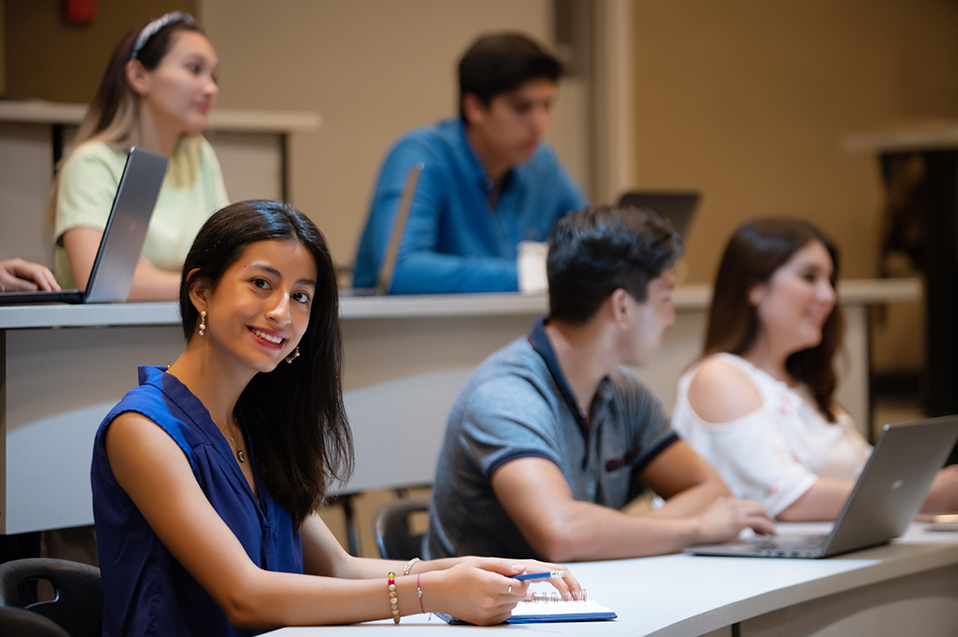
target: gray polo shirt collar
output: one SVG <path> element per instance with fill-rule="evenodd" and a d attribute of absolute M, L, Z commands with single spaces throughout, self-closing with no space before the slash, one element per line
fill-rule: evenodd
<path fill-rule="evenodd" d="M 528 337 L 531 346 L 544 361 L 563 399 L 566 403 L 577 423 L 587 448 L 589 440 L 591 427 L 589 414 L 580 408 L 579 403 L 566 378 L 545 329 L 547 317 L 540 317 Z M 600 409 L 610 398 L 610 393 L 606 387 L 608 379 L 604 377 L 600 383 L 592 405 L 592 414 L 598 414 Z"/>

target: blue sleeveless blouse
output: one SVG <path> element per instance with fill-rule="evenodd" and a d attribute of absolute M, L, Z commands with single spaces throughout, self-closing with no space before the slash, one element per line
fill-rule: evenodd
<path fill-rule="evenodd" d="M 138 412 L 155 423 L 174 439 L 190 463 L 194 475 L 210 503 L 240 541 L 252 561 L 267 571 L 303 573 L 302 541 L 288 511 L 274 501 L 252 465 L 260 501 L 256 499 L 240 469 L 232 451 L 202 403 L 180 381 L 160 367 L 139 367 L 139 387 L 132 389 L 105 418 L 96 435 L 91 475 L 97 546 L 104 590 L 104 636 L 147 635 L 167 636 L 182 635 L 253 635 L 262 632 L 234 629 L 219 606 L 162 543 L 114 477 L 105 450 L 105 432 L 115 417 L 124 412 Z M 256 451 L 250 447 L 250 462 Z"/>

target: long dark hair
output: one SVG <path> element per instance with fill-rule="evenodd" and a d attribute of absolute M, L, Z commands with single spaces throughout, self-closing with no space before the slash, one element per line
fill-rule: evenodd
<path fill-rule="evenodd" d="M 822 243 L 832 259 L 833 270 L 830 280 L 834 288 L 839 274 L 839 254 L 836 246 L 824 233 L 805 221 L 779 218 L 753 220 L 740 226 L 728 243 L 719 268 L 710 310 L 704 356 L 722 352 L 740 355 L 752 348 L 758 333 L 759 323 L 756 309 L 749 301 L 749 295 L 754 286 L 768 281 L 777 269 L 787 262 L 795 253 L 813 241 Z M 786 369 L 793 378 L 809 387 L 821 413 L 834 423 L 837 416 L 833 398 L 838 378 L 834 368 L 834 359 L 842 344 L 844 321 L 840 306 L 837 302 L 822 328 L 822 340 L 817 346 L 793 353 L 786 359 Z"/>
<path fill-rule="evenodd" d="M 300 357 L 291 364 L 281 363 L 272 371 L 255 375 L 241 395 L 236 408 L 238 421 L 245 422 L 255 453 L 256 467 L 270 492 L 291 514 L 297 526 L 320 504 L 333 480 L 345 481 L 351 473 L 353 462 L 352 437 L 342 399 L 341 375 L 342 363 L 342 342 L 338 316 L 338 293 L 334 266 L 324 237 L 312 222 L 300 212 L 282 202 L 254 200 L 229 205 L 211 216 L 199 232 L 186 258 L 182 273 L 179 302 L 183 328 L 187 342 L 192 338 L 199 314 L 190 299 L 190 288 L 196 284 L 214 290 L 224 273 L 250 244 L 271 239 L 290 239 L 298 241 L 312 253 L 316 264 L 317 282 L 307 328 L 299 344 Z"/>

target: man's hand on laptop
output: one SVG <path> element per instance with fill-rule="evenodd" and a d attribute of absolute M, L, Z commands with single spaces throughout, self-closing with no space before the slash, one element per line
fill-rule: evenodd
<path fill-rule="evenodd" d="M 744 528 L 750 528 L 758 534 L 767 535 L 775 535 L 775 522 L 762 505 L 756 501 L 739 499 L 731 497 L 723 497 L 718 499 L 699 516 L 700 528 L 697 544 L 705 544 L 723 542 L 738 535 Z"/>
<path fill-rule="evenodd" d="M 0 261 L 0 291 L 32 291 L 36 290 L 51 291 L 57 291 L 61 289 L 50 270 L 42 265 L 31 263 L 19 258 Z"/>

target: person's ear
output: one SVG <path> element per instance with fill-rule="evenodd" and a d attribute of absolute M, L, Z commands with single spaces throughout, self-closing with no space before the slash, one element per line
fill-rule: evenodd
<path fill-rule="evenodd" d="M 753 307 L 758 307 L 766 295 L 767 286 L 763 283 L 759 283 L 754 285 L 749 289 L 747 297 L 748 304 Z"/>
<path fill-rule="evenodd" d="M 187 280 L 189 283 L 189 293 L 190 301 L 198 312 L 205 310 L 208 303 L 209 289 L 205 281 L 201 280 L 195 276 L 199 273 L 199 268 L 195 268 L 187 274 Z"/>
<path fill-rule="evenodd" d="M 462 99 L 462 109 L 465 116 L 467 125 L 469 126 L 481 124 L 487 114 L 488 109 L 476 95 L 471 93 L 466 93 Z"/>
<path fill-rule="evenodd" d="M 606 300 L 609 314 L 616 325 L 623 326 L 628 326 L 631 309 L 630 303 L 631 297 L 623 288 L 617 288 Z"/>
<path fill-rule="evenodd" d="M 130 87 L 137 95 L 142 96 L 148 93 L 150 88 L 150 75 L 141 62 L 135 59 L 127 62 L 125 69 L 125 74 L 126 80 Z"/>

